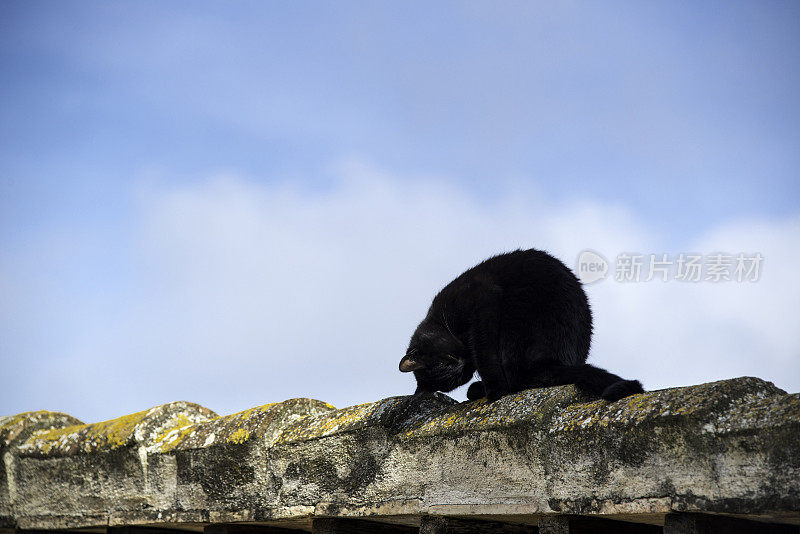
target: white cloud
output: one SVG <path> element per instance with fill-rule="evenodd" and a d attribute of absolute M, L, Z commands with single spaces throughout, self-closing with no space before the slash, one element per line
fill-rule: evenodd
<path fill-rule="evenodd" d="M 663 252 L 663 241 L 624 207 L 585 202 L 553 206 L 535 192 L 520 187 L 502 192 L 490 202 L 476 200 L 447 180 L 420 176 L 400 177 L 356 162 L 342 166 L 336 187 L 324 193 L 305 191 L 291 184 L 265 185 L 231 174 L 184 186 L 150 186 L 141 197 L 141 224 L 133 248 L 138 252 L 129 295 L 120 300 L 118 313 L 88 323 L 54 368 L 76 391 L 91 388 L 95 397 L 81 405 L 90 418 L 108 417 L 178 398 L 199 402 L 223 413 L 294 396 L 314 396 L 341 406 L 413 391 L 413 380 L 396 369 L 410 335 L 437 290 L 462 271 L 492 253 L 519 247 L 536 247 L 551 251 L 572 267 L 579 251 L 590 247 L 612 258 L 620 251 Z M 610 279 L 588 287 L 597 322 L 591 361 L 626 377 L 640 378 L 647 388 L 683 385 L 746 374 L 760 376 L 791 390 L 800 390 L 796 303 L 800 301 L 800 283 L 794 271 L 800 263 L 800 217 L 779 220 L 736 221 L 716 227 L 686 246 L 686 251 L 761 252 L 765 258 L 761 281 L 749 284 L 616 283 Z M 48 392 L 29 390 L 49 403 Z M 61 396 L 55 409 L 70 410 Z"/>

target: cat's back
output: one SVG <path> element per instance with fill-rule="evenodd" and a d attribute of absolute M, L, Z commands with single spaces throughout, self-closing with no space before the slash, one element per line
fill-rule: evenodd
<path fill-rule="evenodd" d="M 507 320 L 513 317 L 536 320 L 541 323 L 550 323 L 554 321 L 563 324 L 586 324 L 592 321 L 587 297 L 580 282 L 571 270 L 562 262 L 546 252 L 535 249 L 527 249 L 510 252 L 493 257 L 477 265 L 471 277 L 489 277 L 502 293 L 501 297 L 503 313 Z"/>
<path fill-rule="evenodd" d="M 492 256 L 464 272 L 441 290 L 434 300 L 435 305 L 438 301 L 459 300 L 478 288 L 490 285 L 495 287 L 507 297 L 512 299 L 519 297 L 527 300 L 555 302 L 565 299 L 572 300 L 582 300 L 586 298 L 580 283 L 571 270 L 560 261 L 546 252 L 535 249 L 522 249 Z"/>
<path fill-rule="evenodd" d="M 585 362 L 589 351 L 592 327 L 592 315 L 587 296 L 579 280 L 564 263 L 544 251 L 530 249 L 516 251 L 491 258 L 486 262 L 485 268 L 494 278 L 502 291 L 501 304 L 497 317 L 510 345 L 528 347 L 528 354 L 545 354 L 571 364 Z"/>
<path fill-rule="evenodd" d="M 554 284 L 580 287 L 580 283 L 571 270 L 559 260 L 544 251 L 532 249 L 517 250 L 492 257 L 477 265 L 465 274 L 490 276 L 494 281 L 504 289 L 524 288 L 534 286 L 543 286 L 550 287 Z"/>
<path fill-rule="evenodd" d="M 585 361 L 589 350 L 592 326 L 591 310 L 585 293 L 580 282 L 571 270 L 558 259 L 541 250 L 528 249 L 514 251 L 491 257 L 466 271 L 449 284 L 435 297 L 428 314 L 429 319 L 447 318 L 449 326 L 458 334 L 468 331 L 473 317 L 490 315 L 498 322 L 505 337 L 505 342 L 517 347 L 536 347 L 535 353 L 555 355 L 563 362 L 579 363 Z"/>

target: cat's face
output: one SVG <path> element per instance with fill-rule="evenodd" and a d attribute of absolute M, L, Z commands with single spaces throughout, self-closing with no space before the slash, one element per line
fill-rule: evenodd
<path fill-rule="evenodd" d="M 414 372 L 419 386 L 426 390 L 433 391 L 450 391 L 470 380 L 474 372 L 464 345 L 444 327 L 423 322 L 413 335 L 406 354 L 401 361 L 399 367 L 401 372 Z"/>

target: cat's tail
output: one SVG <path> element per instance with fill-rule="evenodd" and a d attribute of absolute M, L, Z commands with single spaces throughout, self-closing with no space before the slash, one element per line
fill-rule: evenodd
<path fill-rule="evenodd" d="M 574 384 L 580 389 L 594 396 L 613 402 L 628 396 L 645 392 L 639 380 L 626 380 L 612 373 L 588 364 L 574 365 L 564 365 L 552 360 L 537 361 L 537 374 L 530 381 L 518 389 L 525 389 L 531 387 L 545 387 L 570 384 Z M 467 392 L 467 398 L 472 401 L 486 396 L 485 387 L 482 380 L 471 384 Z"/>
<path fill-rule="evenodd" d="M 534 382 L 525 387 L 537 387 L 560 386 L 567 384 L 574 384 L 591 395 L 613 402 L 638 393 L 645 393 L 641 383 L 637 380 L 625 380 L 612 373 L 589 364 L 577 365 L 557 365 L 549 366 L 545 375 L 537 377 Z M 486 389 L 481 381 L 471 383 L 467 392 L 467 399 L 472 400 L 480 399 L 486 396 Z M 508 391 L 503 394 L 512 393 Z"/>
<path fill-rule="evenodd" d="M 644 393 L 644 390 L 639 380 L 626 380 L 622 379 L 613 383 L 604 389 L 600 396 L 603 398 L 612 402 L 634 394 Z"/>
<path fill-rule="evenodd" d="M 574 384 L 580 389 L 592 395 L 613 402 L 628 396 L 645 392 L 639 380 L 626 380 L 615 374 L 589 364 L 566 365 L 551 359 L 536 361 L 536 372 L 526 387 L 537 387 Z"/>
<path fill-rule="evenodd" d="M 549 367 L 547 374 L 561 384 L 572 383 L 584 391 L 612 402 L 616 401 L 628 396 L 645 392 L 639 380 L 627 380 L 605 370 L 588 364 L 583 364 L 575 366 L 556 364 Z"/>

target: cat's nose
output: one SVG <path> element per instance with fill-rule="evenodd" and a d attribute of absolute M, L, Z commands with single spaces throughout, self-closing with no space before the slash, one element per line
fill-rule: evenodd
<path fill-rule="evenodd" d="M 413 371 L 419 369 L 423 367 L 419 362 L 407 356 L 401 360 L 399 366 L 399 370 L 404 373 Z"/>

